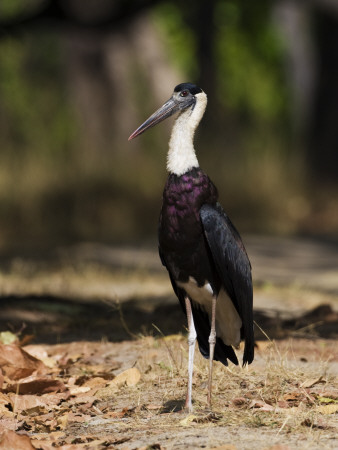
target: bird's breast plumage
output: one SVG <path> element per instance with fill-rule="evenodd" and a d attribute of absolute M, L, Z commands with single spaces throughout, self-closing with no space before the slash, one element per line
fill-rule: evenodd
<path fill-rule="evenodd" d="M 217 189 L 206 174 L 199 168 L 194 168 L 180 176 L 170 174 L 164 189 L 163 196 L 163 203 L 160 217 L 159 230 L 159 244 L 161 253 L 165 256 L 166 264 L 168 268 L 176 279 L 182 281 L 187 280 L 190 276 L 194 276 L 199 283 L 206 281 L 199 276 L 198 269 L 204 262 L 195 259 L 204 260 L 205 265 L 208 261 L 208 258 L 202 226 L 199 214 L 201 206 L 205 204 L 212 204 L 216 203 L 218 196 Z"/>

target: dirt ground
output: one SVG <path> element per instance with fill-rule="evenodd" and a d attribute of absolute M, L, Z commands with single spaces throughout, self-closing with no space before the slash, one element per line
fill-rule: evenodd
<path fill-rule="evenodd" d="M 71 449 L 97 449 L 112 448 L 121 449 L 226 448 L 231 449 L 298 448 L 337 448 L 338 374 L 338 355 L 336 343 L 332 340 L 284 340 L 273 343 L 259 340 L 255 363 L 248 368 L 224 367 L 218 363 L 215 364 L 212 413 L 206 409 L 207 364 L 199 354 L 196 359 L 193 391 L 194 411 L 191 415 L 183 410 L 186 380 L 187 350 L 185 339 L 180 335 L 172 335 L 165 338 L 146 337 L 133 341 L 117 343 L 99 342 L 75 342 L 67 344 L 23 346 L 23 351 L 36 356 L 34 371 L 26 377 L 17 379 L 19 370 L 26 369 L 26 376 L 30 370 L 25 365 L 14 360 L 15 346 L 11 346 L 11 363 L 2 356 L 1 364 L 5 377 L 0 403 L 2 415 L 0 422 L 2 429 L 13 430 L 16 434 L 4 435 L 0 448 L 10 448 L 8 443 L 14 443 L 13 448 L 20 448 L 21 438 L 29 439 L 32 447 L 45 450 L 54 448 Z"/>
<path fill-rule="evenodd" d="M 337 449 L 338 419 L 338 350 L 336 342 L 338 331 L 338 266 L 337 247 L 320 242 L 252 239 L 247 246 L 254 268 L 255 289 L 256 355 L 253 364 L 245 368 L 215 364 L 212 413 L 206 409 L 207 362 L 196 352 L 193 393 L 194 412 L 189 414 L 183 410 L 186 385 L 187 353 L 184 317 L 171 291 L 166 272 L 161 267 L 155 250 L 111 248 L 92 244 L 54 250 L 51 254 L 2 257 L 0 330 L 1 332 L 0 366 L 2 373 L 0 399 L 0 449 L 18 448 L 64 449 L 170 449 L 175 448 L 266 449 Z"/>

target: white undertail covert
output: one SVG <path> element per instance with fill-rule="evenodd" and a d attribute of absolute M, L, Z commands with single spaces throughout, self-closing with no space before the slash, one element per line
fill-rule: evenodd
<path fill-rule="evenodd" d="M 218 295 L 216 303 L 216 335 L 222 338 L 223 342 L 236 348 L 239 347 L 241 337 L 240 332 L 242 325 L 242 321 L 234 305 L 226 291 L 222 288 Z M 203 286 L 199 287 L 195 279 L 190 277 L 188 282 L 177 282 L 177 285 L 185 290 L 190 299 L 194 302 L 198 303 L 208 314 L 210 319 L 211 315 L 212 299 L 214 295 L 212 288 L 208 282 Z"/>

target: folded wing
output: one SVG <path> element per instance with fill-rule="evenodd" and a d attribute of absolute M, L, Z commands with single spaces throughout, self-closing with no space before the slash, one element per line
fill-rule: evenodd
<path fill-rule="evenodd" d="M 224 288 L 234 305 L 242 321 L 241 336 L 245 343 L 243 359 L 243 364 L 249 364 L 253 361 L 254 355 L 253 312 L 253 293 L 251 271 L 251 266 L 243 244 L 239 234 L 221 207 L 218 203 L 215 205 L 204 204 L 200 210 L 200 217 L 209 249 L 219 276 L 222 282 Z"/>

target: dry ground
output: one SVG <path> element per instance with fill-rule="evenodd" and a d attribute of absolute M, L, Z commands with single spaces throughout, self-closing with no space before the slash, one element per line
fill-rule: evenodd
<path fill-rule="evenodd" d="M 283 245 L 279 255 L 274 245 L 274 254 L 254 244 L 250 252 L 256 269 L 255 300 L 255 318 L 264 333 L 256 327 L 257 348 L 254 363 L 245 369 L 215 363 L 212 413 L 206 410 L 207 363 L 197 351 L 193 389 L 194 413 L 189 414 L 182 410 L 186 388 L 187 344 L 184 335 L 184 317 L 172 294 L 165 270 L 161 272 L 156 252 L 111 250 L 88 246 L 71 252 L 62 251 L 50 258 L 17 257 L 4 260 L 2 266 L 0 331 L 11 331 L 1 337 L 0 360 L 1 375 L 0 410 L 1 449 L 102 449 L 107 448 L 126 449 L 216 448 L 229 449 L 337 449 L 338 419 L 338 350 L 336 341 L 338 326 L 336 253 L 312 246 L 301 247 L 306 262 L 302 267 L 301 258 L 295 258 L 291 248 Z M 297 268 L 305 268 L 296 280 Z M 14 339 L 14 344 L 8 344 L 8 339 Z M 277 260 L 277 268 L 271 266 Z"/>
<path fill-rule="evenodd" d="M 15 430 L 17 434 L 3 435 L 1 448 L 8 449 L 8 442 L 15 442 L 14 448 L 19 448 L 19 440 L 28 435 L 32 446 L 27 448 L 98 449 L 111 448 L 122 449 L 151 448 L 213 448 L 228 445 L 228 449 L 297 448 L 337 448 L 338 418 L 338 354 L 336 344 L 333 340 L 284 340 L 279 342 L 259 341 L 255 363 L 244 369 L 232 366 L 227 368 L 216 362 L 213 395 L 213 412 L 206 410 L 207 363 L 199 354 L 196 359 L 194 382 L 194 414 L 189 414 L 182 410 L 185 395 L 187 352 L 186 340 L 178 334 L 163 338 L 148 337 L 129 342 L 116 343 L 100 342 L 77 342 L 55 345 L 28 345 L 23 349 L 41 360 L 30 358 L 29 363 L 22 360 L 28 356 L 24 353 L 14 357 L 19 348 L 12 344 L 10 354 L 6 359 L 2 348 L 1 364 L 5 377 L 0 402 L 2 415 L 0 422 L 2 429 Z"/>

